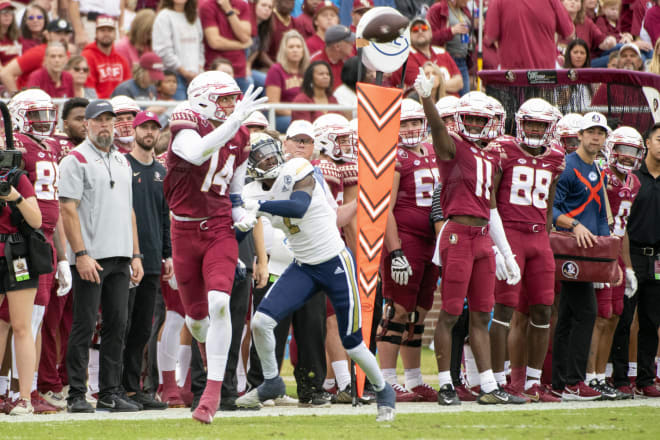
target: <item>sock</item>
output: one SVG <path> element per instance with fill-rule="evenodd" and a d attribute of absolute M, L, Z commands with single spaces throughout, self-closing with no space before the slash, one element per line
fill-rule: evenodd
<path fill-rule="evenodd" d="M 206 342 L 207 368 L 207 379 L 211 381 L 216 381 L 221 383 L 224 378 L 229 348 L 231 342 L 232 336 L 231 316 L 229 310 L 229 295 L 223 292 L 215 291 L 209 291 L 209 327 Z M 221 304 L 221 306 L 213 305 L 214 302 Z M 216 312 L 212 311 L 217 308 Z"/>
<path fill-rule="evenodd" d="M 190 366 L 192 354 L 190 345 L 179 345 L 178 352 L 178 360 L 177 369 L 178 385 L 182 387 L 185 382 Z"/>
<path fill-rule="evenodd" d="M 499 386 L 507 385 L 506 384 L 506 375 L 504 371 L 500 371 L 502 372 L 494 372 L 493 374 L 496 381 Z"/>
<path fill-rule="evenodd" d="M 99 350 L 94 349 L 90 349 L 89 352 L 88 375 L 88 385 L 90 393 L 97 393 L 99 390 Z"/>
<path fill-rule="evenodd" d="M 452 384 L 451 374 L 449 370 L 445 371 L 442 371 L 438 373 L 438 378 L 439 386 L 441 387 L 447 384 Z"/>
<path fill-rule="evenodd" d="M 396 370 L 395 368 L 389 368 L 385 369 L 382 369 L 382 374 L 386 382 L 387 382 L 391 385 L 396 385 L 398 382 Z"/>
<path fill-rule="evenodd" d="M 586 373 L 586 377 L 585 381 L 587 385 L 592 381 L 590 380 L 596 379 L 596 375 L 595 372 L 590 372 L 592 373 L 587 372 L 589 373 Z"/>
<path fill-rule="evenodd" d="M 527 369 L 523 366 L 517 367 L 511 367 L 510 379 L 512 387 L 516 390 L 522 390 L 523 388 L 527 389 L 526 382 L 526 377 L 530 376 L 529 372 L 530 370 L 528 366 Z M 539 375 L 534 377 L 540 377 L 540 370 L 531 369 L 535 371 L 539 371 Z"/>
<path fill-rule="evenodd" d="M 605 381 L 605 373 L 602 373 L 598 374 L 597 372 L 596 377 L 596 378 L 598 381 L 600 383 Z"/>
<path fill-rule="evenodd" d="M 540 384 L 540 378 L 542 374 L 542 370 L 529 367 L 527 367 L 526 372 L 527 379 L 525 383 L 525 390 L 529 389 L 530 388 L 534 385 L 536 384 Z"/>
<path fill-rule="evenodd" d="M 336 383 L 339 390 L 343 390 L 350 385 L 351 381 L 351 377 L 349 369 L 349 365 L 347 360 L 339 360 L 331 363 L 333 370 L 335 374 Z"/>
<path fill-rule="evenodd" d="M 332 389 L 335 385 L 336 382 L 335 379 L 325 379 L 322 386 L 326 391 Z"/>
<path fill-rule="evenodd" d="M 264 379 L 273 379 L 279 375 L 279 371 L 275 353 L 275 337 L 273 331 L 277 324 L 275 320 L 269 316 L 261 312 L 256 312 L 252 318 L 251 327 L 253 340 L 261 363 Z"/>
<path fill-rule="evenodd" d="M 511 373 L 511 362 L 508 360 L 506 360 L 504 364 L 504 371 L 505 375 L 510 375 Z"/>
<path fill-rule="evenodd" d="M 628 376 L 631 377 L 636 377 L 637 375 L 637 362 L 629 362 L 628 372 Z"/>
<path fill-rule="evenodd" d="M 656 357 L 656 377 L 660 377 L 660 358 L 658 357 Z"/>
<path fill-rule="evenodd" d="M 485 393 L 490 393 L 498 388 L 496 380 L 491 368 L 479 374 L 480 381 L 481 391 Z"/>
<path fill-rule="evenodd" d="M 474 387 L 480 385 L 480 378 L 477 366 L 470 346 L 466 344 L 464 347 L 464 352 L 467 383 L 469 387 Z"/>
<path fill-rule="evenodd" d="M 607 363 L 606 366 L 605 373 L 606 377 L 612 377 L 613 371 L 613 364 L 611 363 Z"/>
<path fill-rule="evenodd" d="M 367 377 L 374 387 L 376 391 L 381 391 L 385 386 L 385 380 L 374 355 L 373 355 L 362 341 L 359 345 L 346 351 L 351 358 L 356 362 L 365 373 Z"/>
<path fill-rule="evenodd" d="M 404 369 L 405 381 L 405 386 L 409 391 L 423 384 L 423 380 L 421 370 L 421 368 L 417 368 L 413 369 Z"/>
<path fill-rule="evenodd" d="M 32 385 L 31 392 L 36 391 L 37 389 L 38 372 L 36 370 L 34 373 Z"/>
<path fill-rule="evenodd" d="M 8 390 L 9 381 L 9 377 L 7 376 L 0 376 L 0 396 L 6 394 Z"/>
<path fill-rule="evenodd" d="M 176 370 L 177 352 L 179 345 L 179 336 L 184 323 L 184 318 L 176 312 L 171 311 L 167 311 L 165 321 L 162 330 L 157 352 L 157 360 L 159 371 L 172 371 Z"/>

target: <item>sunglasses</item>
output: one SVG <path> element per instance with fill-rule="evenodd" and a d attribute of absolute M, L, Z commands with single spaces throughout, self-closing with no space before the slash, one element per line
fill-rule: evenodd
<path fill-rule="evenodd" d="M 411 30 L 413 32 L 427 31 L 429 30 L 429 26 L 425 24 L 420 24 L 412 27 Z"/>
<path fill-rule="evenodd" d="M 75 67 L 72 69 L 76 72 L 82 72 L 86 73 L 89 72 L 89 68 L 87 67 Z"/>
<path fill-rule="evenodd" d="M 40 20 L 44 18 L 44 16 L 42 15 L 30 15 L 29 17 L 28 15 L 28 20 Z"/>

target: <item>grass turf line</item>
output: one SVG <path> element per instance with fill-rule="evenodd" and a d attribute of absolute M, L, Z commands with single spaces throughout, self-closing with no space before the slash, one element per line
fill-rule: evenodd
<path fill-rule="evenodd" d="M 496 412 L 469 412 L 438 414 L 402 414 L 390 425 L 376 424 L 374 415 L 364 416 L 318 416 L 218 419 L 211 425 L 202 425 L 192 420 L 169 420 L 54 422 L 0 423 L 0 431 L 3 439 L 123 439 L 244 439 L 357 439 L 467 439 L 531 439 L 544 438 L 559 439 L 563 438 L 596 439 L 623 438 L 627 440 L 660 438 L 660 424 L 655 422 L 658 408 L 641 407 L 604 408 L 536 411 Z"/>

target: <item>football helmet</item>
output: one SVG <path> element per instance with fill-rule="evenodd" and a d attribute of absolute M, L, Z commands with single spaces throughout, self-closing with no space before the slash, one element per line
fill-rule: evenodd
<path fill-rule="evenodd" d="M 506 112 L 500 101 L 495 98 L 488 96 L 488 98 L 495 116 L 492 125 L 492 129 L 490 135 L 492 140 L 505 134 L 505 129 Z"/>
<path fill-rule="evenodd" d="M 327 155 L 335 161 L 353 162 L 356 158 L 356 137 L 350 126 L 349 122 L 344 116 L 333 113 L 329 113 L 321 116 L 316 119 L 313 124 L 314 136 L 314 145 L 315 149 Z"/>
<path fill-rule="evenodd" d="M 540 98 L 533 98 L 523 102 L 515 116 L 516 124 L 516 141 L 533 148 L 537 148 L 548 144 L 552 139 L 556 122 L 557 113 L 554 107 L 546 101 Z M 532 131 L 524 127 L 526 121 L 540 122 L 545 124 L 544 130 Z"/>
<path fill-rule="evenodd" d="M 15 95 L 11 100 L 8 105 L 14 127 L 20 133 L 33 135 L 38 138 L 42 138 L 50 136 L 54 131 L 57 121 L 57 109 L 53 103 L 51 98 L 45 91 L 38 89 L 29 89 Z"/>
<path fill-rule="evenodd" d="M 621 126 L 612 132 L 608 137 L 605 144 L 606 157 L 610 166 L 614 166 L 619 172 L 626 174 L 638 170 L 641 166 L 646 150 L 643 139 L 639 132 L 634 128 L 627 126 Z M 629 161 L 629 164 L 624 163 Z"/>
<path fill-rule="evenodd" d="M 241 124 L 246 127 L 260 127 L 264 129 L 268 127 L 268 121 L 264 115 L 259 111 L 255 111 L 249 115 L 247 119 Z"/>
<path fill-rule="evenodd" d="M 404 131 L 400 130 L 399 135 L 399 144 L 409 148 L 414 148 L 425 139 L 427 132 L 427 119 L 421 104 L 411 99 L 404 99 L 401 103 L 401 112 L 400 121 L 421 120 L 421 125 L 419 128 L 415 128 Z"/>
<path fill-rule="evenodd" d="M 114 97 L 110 100 L 113 110 L 117 116 L 128 113 L 132 113 L 134 118 L 140 110 L 140 109 L 135 100 L 127 96 L 120 95 Z M 118 141 L 122 143 L 132 143 L 134 139 L 134 129 L 132 120 L 115 120 L 114 126 L 115 136 Z"/>
<path fill-rule="evenodd" d="M 264 133 L 253 133 L 250 137 L 251 150 L 248 159 L 246 173 L 255 180 L 274 179 L 278 177 L 281 167 L 285 162 L 281 144 L 279 141 Z"/>
<path fill-rule="evenodd" d="M 455 119 L 457 104 L 460 99 L 455 96 L 451 95 L 447 95 L 439 100 L 436 104 L 436 108 L 438 111 L 439 115 L 446 125 L 447 129 L 452 130 L 456 130 L 456 121 Z"/>
<path fill-rule="evenodd" d="M 219 105 L 218 100 L 220 97 L 233 95 L 240 96 L 241 92 L 236 82 L 231 76 L 226 73 L 218 71 L 207 71 L 196 76 L 190 83 L 187 90 L 188 96 L 188 100 L 192 109 L 208 119 L 224 122 L 230 114 L 229 109 L 233 110 L 233 105 L 229 106 Z"/>
<path fill-rule="evenodd" d="M 495 115 L 492 109 L 488 96 L 481 92 L 473 91 L 462 96 L 458 101 L 455 115 L 457 131 L 467 138 L 473 141 L 482 141 L 487 142 L 490 140 L 489 135 Z M 467 117 L 476 117 L 485 119 L 484 124 L 475 124 L 473 120 L 466 124 Z"/>
<path fill-rule="evenodd" d="M 555 137 L 560 143 L 567 155 L 568 154 L 576 151 L 579 145 L 578 133 L 579 133 L 582 121 L 582 115 L 575 113 L 567 113 L 557 123 L 555 131 Z"/>

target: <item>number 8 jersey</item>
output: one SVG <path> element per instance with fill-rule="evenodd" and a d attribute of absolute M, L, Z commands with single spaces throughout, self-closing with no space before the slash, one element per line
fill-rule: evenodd
<path fill-rule="evenodd" d="M 629 173 L 625 178 L 625 182 L 620 181 L 615 172 L 608 167 L 603 171 L 607 177 L 607 194 L 611 210 L 614 217 L 614 223 L 610 227 L 612 234 L 620 237 L 624 236 L 631 207 L 641 187 L 639 179 L 635 174 Z"/>

